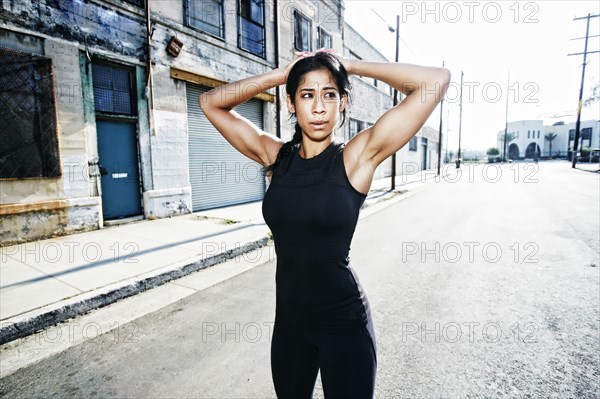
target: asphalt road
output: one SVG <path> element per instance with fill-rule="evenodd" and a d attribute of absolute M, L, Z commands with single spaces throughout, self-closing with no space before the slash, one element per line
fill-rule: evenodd
<path fill-rule="evenodd" d="M 435 182 L 359 222 L 352 245 L 351 259 L 373 309 L 378 349 L 377 398 L 493 398 L 497 397 L 600 398 L 600 247 L 600 175 L 571 169 L 566 162 L 465 167 L 461 176 Z M 274 311 L 274 261 L 270 261 L 238 276 L 70 348 L 0 380 L 0 393 L 6 397 L 163 397 L 240 398 L 274 397 L 269 364 L 270 335 Z M 314 397 L 323 397 L 319 382 Z"/>

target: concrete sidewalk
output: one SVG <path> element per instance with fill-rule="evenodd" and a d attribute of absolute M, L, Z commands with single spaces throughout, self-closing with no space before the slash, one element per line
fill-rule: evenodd
<path fill-rule="evenodd" d="M 99 230 L 0 248 L 0 344 L 6 343 L 69 319 L 192 273 L 237 257 L 267 245 L 269 230 L 262 217 L 262 201 L 208 210 L 171 218 L 150 221 L 146 220 L 103 228 Z M 390 178 L 374 180 L 363 209 L 404 193 L 434 179 L 435 175 L 432 171 L 413 175 L 396 177 L 396 190 L 390 190 Z M 220 274 L 223 280 L 248 269 L 240 268 L 240 270 Z"/>

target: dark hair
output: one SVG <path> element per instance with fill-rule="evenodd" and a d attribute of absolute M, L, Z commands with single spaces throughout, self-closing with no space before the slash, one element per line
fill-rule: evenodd
<path fill-rule="evenodd" d="M 340 97 L 347 96 L 347 102 L 350 98 L 351 86 L 347 71 L 339 59 L 331 53 L 325 52 L 318 52 L 312 56 L 304 58 L 296 62 L 288 74 L 286 85 L 286 91 L 293 100 L 302 78 L 307 73 L 316 70 L 324 69 L 329 71 L 334 79 L 340 93 Z M 281 160 L 289 155 L 294 147 L 300 143 L 302 139 L 302 131 L 297 121 L 295 124 L 295 132 L 291 140 L 283 144 L 279 151 L 274 163 L 262 169 L 266 173 L 272 173 L 279 164 Z M 347 110 L 343 109 L 340 126 L 344 125 Z"/>

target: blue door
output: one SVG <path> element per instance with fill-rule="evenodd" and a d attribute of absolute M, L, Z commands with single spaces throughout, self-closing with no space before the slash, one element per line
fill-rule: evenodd
<path fill-rule="evenodd" d="M 115 219 L 142 214 L 138 164 L 138 155 L 135 124 L 109 121 L 97 121 L 97 129 L 99 160 L 101 179 L 102 203 L 104 219 Z"/>

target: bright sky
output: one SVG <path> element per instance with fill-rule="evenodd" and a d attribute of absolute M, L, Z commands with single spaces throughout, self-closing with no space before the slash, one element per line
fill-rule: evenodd
<path fill-rule="evenodd" d="M 392 27 L 396 27 L 396 15 L 400 15 L 400 62 L 440 66 L 443 60 L 452 73 L 452 81 L 446 96 L 443 113 L 445 134 L 448 127 L 449 146 L 454 147 L 458 144 L 460 84 L 461 70 L 464 74 L 462 123 L 462 147 L 472 149 L 485 149 L 496 146 L 496 132 L 504 129 L 507 96 L 510 92 L 508 120 L 542 119 L 546 125 L 561 120 L 567 123 L 575 121 L 582 69 L 583 55 L 567 56 L 567 54 L 583 52 L 585 40 L 570 40 L 585 37 L 586 19 L 574 21 L 575 17 L 600 14 L 600 1 L 595 1 L 396 1 L 346 0 L 346 21 L 391 61 L 395 56 L 395 33 L 390 32 L 381 17 Z M 591 89 L 600 79 L 600 53 L 588 54 L 583 95 L 584 100 L 591 95 Z M 600 119 L 600 102 L 582 110 L 582 120 Z M 600 35 L 600 18 L 591 18 L 589 36 Z M 590 37 L 587 51 L 600 51 L 600 37 Z M 427 123 L 431 127 L 439 129 L 439 105 Z M 510 70 L 510 90 L 506 86 Z"/>

